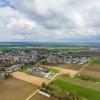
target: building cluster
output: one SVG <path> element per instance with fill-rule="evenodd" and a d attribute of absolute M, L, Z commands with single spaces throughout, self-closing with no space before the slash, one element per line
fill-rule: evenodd
<path fill-rule="evenodd" d="M 50 72 L 48 67 L 45 66 L 40 64 L 37 64 L 36 66 L 32 68 L 33 67 L 31 67 L 27 69 L 27 73 L 32 75 L 35 76 L 44 78 L 48 79 L 52 79 L 54 75 L 54 73 Z"/>
<path fill-rule="evenodd" d="M 56 50 L 40 49 L 22 49 L 24 50 L 20 49 L 22 50 L 13 50 L 5 51 L 1 53 L 0 54 L 0 67 L 4 67 L 7 72 L 12 72 L 17 70 L 24 66 L 32 64 L 40 63 L 43 64 L 61 64 L 65 63 L 68 64 L 72 63 L 81 65 L 82 64 L 86 63 L 90 58 L 91 57 L 85 56 L 72 56 L 71 53 L 66 52 L 68 51 L 60 50 Z M 0 72 L 0 74 L 1 72 L 0 77 L 2 74 L 1 70 Z"/>

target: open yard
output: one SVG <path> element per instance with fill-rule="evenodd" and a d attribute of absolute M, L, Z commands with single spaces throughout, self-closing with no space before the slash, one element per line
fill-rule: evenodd
<path fill-rule="evenodd" d="M 91 64 L 89 65 L 80 73 L 83 74 L 95 77 L 100 78 L 100 65 L 95 64 Z"/>
<path fill-rule="evenodd" d="M 30 100 L 59 100 L 53 97 L 47 97 L 38 93 L 37 94 L 33 96 Z"/>
<path fill-rule="evenodd" d="M 32 84 L 34 84 L 38 86 L 42 86 L 41 85 L 43 82 L 48 83 L 49 80 L 38 77 L 26 74 L 27 73 L 19 72 L 14 72 L 13 74 L 13 78 L 14 77 L 21 80 L 28 82 Z"/>
<path fill-rule="evenodd" d="M 0 100 L 24 100 L 31 94 L 35 91 L 37 90 L 38 86 L 34 85 L 29 83 L 15 78 L 10 78 L 12 79 L 2 80 L 0 78 Z"/>

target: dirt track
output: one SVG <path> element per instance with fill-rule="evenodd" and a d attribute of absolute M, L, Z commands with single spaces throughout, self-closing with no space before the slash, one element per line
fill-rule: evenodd
<path fill-rule="evenodd" d="M 34 84 L 38 86 L 42 86 L 40 85 L 44 82 L 47 83 L 48 81 L 48 80 L 38 77 L 32 76 L 22 72 L 14 72 L 13 74 L 13 78 L 14 77 L 21 80 Z"/>

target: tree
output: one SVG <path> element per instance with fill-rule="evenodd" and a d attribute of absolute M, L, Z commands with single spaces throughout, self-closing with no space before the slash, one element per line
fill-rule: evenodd
<path fill-rule="evenodd" d="M 46 85 L 43 81 L 42 86 L 42 88 L 46 88 Z"/>
<path fill-rule="evenodd" d="M 10 73 L 6 73 L 4 77 L 6 79 L 10 78 L 11 76 L 11 74 Z"/>

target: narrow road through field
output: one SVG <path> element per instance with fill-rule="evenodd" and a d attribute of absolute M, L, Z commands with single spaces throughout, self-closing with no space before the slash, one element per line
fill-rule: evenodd
<path fill-rule="evenodd" d="M 24 100 L 30 100 L 34 95 L 40 91 L 40 89 L 37 90 L 28 97 Z"/>
<path fill-rule="evenodd" d="M 77 73 L 72 75 L 71 77 L 73 77 L 82 71 L 87 67 L 88 67 L 88 65 L 93 61 L 91 60 L 81 68 Z"/>

